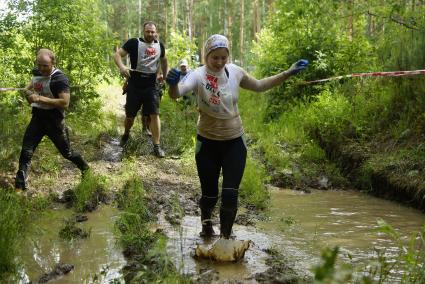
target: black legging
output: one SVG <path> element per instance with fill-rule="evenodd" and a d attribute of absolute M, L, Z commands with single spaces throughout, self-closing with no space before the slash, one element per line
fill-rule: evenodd
<path fill-rule="evenodd" d="M 44 136 L 47 135 L 61 153 L 63 157 L 71 161 L 82 171 L 88 169 L 89 167 L 85 160 L 81 156 L 78 152 L 73 151 L 70 146 L 67 127 L 65 126 L 64 119 L 60 118 L 56 118 L 33 115 L 29 124 L 26 129 L 23 140 L 22 148 L 19 160 L 19 170 L 22 170 L 27 173 L 34 151 Z"/>
<path fill-rule="evenodd" d="M 202 191 L 202 196 L 200 200 L 200 208 L 206 210 L 212 210 L 216 204 L 218 199 L 218 188 L 219 178 L 221 170 L 223 176 L 221 201 L 223 207 L 236 210 L 237 206 L 238 191 L 245 167 L 247 151 L 242 136 L 231 140 L 221 141 L 211 140 L 198 135 L 197 142 L 196 163 Z"/>

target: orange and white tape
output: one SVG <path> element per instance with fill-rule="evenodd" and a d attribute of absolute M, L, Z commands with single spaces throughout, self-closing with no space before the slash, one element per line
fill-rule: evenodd
<path fill-rule="evenodd" d="M 339 80 L 344 78 L 363 77 L 380 77 L 384 76 L 391 77 L 410 76 L 417 75 L 425 75 L 425 70 L 414 70 L 410 71 L 402 71 L 380 72 L 359 73 L 355 73 L 347 75 L 332 77 L 324 79 L 309 81 L 308 81 L 301 83 L 307 85 L 325 82 L 330 81 Z"/>
<path fill-rule="evenodd" d="M 13 91 L 22 91 L 27 89 L 24 88 L 0 88 L 0 92 Z"/>

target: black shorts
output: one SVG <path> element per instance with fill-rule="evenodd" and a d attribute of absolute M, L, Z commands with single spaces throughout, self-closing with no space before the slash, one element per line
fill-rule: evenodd
<path fill-rule="evenodd" d="M 128 90 L 127 92 L 125 109 L 126 117 L 133 118 L 137 116 L 137 113 L 141 108 L 143 106 L 142 110 L 142 114 L 145 115 L 155 114 L 159 114 L 159 105 L 160 99 L 158 91 L 156 87 L 154 86 L 142 89 L 130 83 L 128 86 Z"/>

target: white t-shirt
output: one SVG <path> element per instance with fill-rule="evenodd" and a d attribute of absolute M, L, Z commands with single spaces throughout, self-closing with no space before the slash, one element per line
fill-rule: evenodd
<path fill-rule="evenodd" d="M 209 139 L 218 140 L 228 140 L 236 138 L 242 135 L 244 131 L 238 108 L 239 89 L 240 83 L 244 75 L 244 71 L 240 67 L 233 64 L 226 64 L 225 68 L 219 72 L 210 71 L 206 66 L 199 67 L 189 74 L 178 86 L 179 90 L 179 94 L 185 94 L 191 91 L 195 92 L 198 108 L 200 113 L 197 126 L 198 134 Z"/>

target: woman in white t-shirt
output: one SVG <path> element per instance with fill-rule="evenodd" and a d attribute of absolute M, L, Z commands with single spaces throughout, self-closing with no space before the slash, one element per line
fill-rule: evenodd
<path fill-rule="evenodd" d="M 229 54 L 229 41 L 224 35 L 213 35 L 205 43 L 205 65 L 194 70 L 179 84 L 180 75 L 178 69 L 171 69 L 167 76 L 166 81 L 170 85 L 169 94 L 172 98 L 176 98 L 191 91 L 195 92 L 199 116 L 197 126 L 196 161 L 202 192 L 199 204 L 201 211 L 202 232 L 199 234 L 203 237 L 210 237 L 214 235 L 211 218 L 212 212 L 218 200 L 218 187 L 220 172 L 223 176 L 221 197 L 220 218 L 220 236 L 227 239 L 230 237 L 237 210 L 238 196 L 238 191 L 245 167 L 247 151 L 244 135 L 244 131 L 238 109 L 239 89 L 241 87 L 248 90 L 262 92 L 280 84 L 288 78 L 306 68 L 308 60 L 300 60 L 294 64 L 287 70 L 276 75 L 259 80 L 255 79 L 242 68 L 228 62 Z"/>

